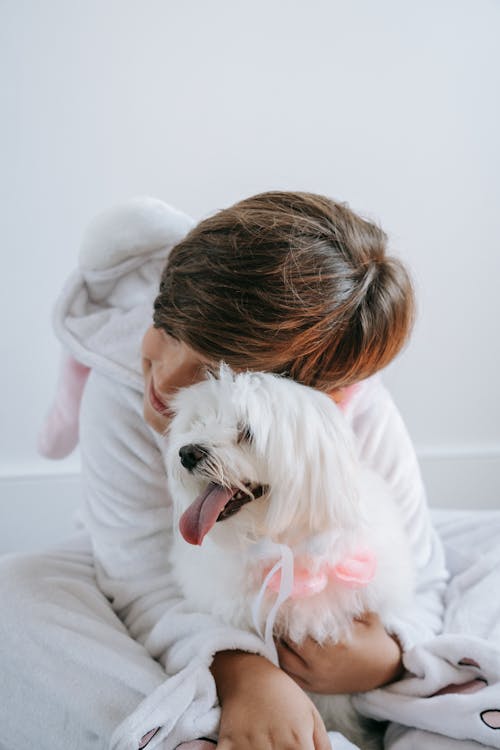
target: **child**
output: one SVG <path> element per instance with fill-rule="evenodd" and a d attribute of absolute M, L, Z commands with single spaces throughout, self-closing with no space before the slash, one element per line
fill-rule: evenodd
<path fill-rule="evenodd" d="M 85 239 L 78 273 L 67 283 L 56 310 L 56 328 L 63 343 L 79 362 L 93 369 L 84 392 L 80 420 L 80 439 L 85 499 L 78 536 L 44 555 L 7 558 L 0 566 L 3 601 L 10 602 L 0 638 L 4 680 L 0 706 L 6 748 L 103 748 L 174 747 L 180 743 L 213 734 L 218 725 L 217 695 L 221 705 L 218 747 L 222 750 L 309 748 L 325 750 L 331 746 L 320 718 L 302 688 L 325 693 L 366 691 L 395 680 L 401 674 L 401 651 L 440 631 L 446 573 L 440 544 L 431 526 L 416 458 L 401 418 L 376 374 L 396 356 L 408 338 L 413 318 L 413 292 L 402 262 L 387 255 L 385 233 L 341 204 L 314 194 L 277 192 L 251 197 L 191 228 L 188 218 L 156 201 L 136 201 L 96 222 Z M 363 459 L 387 479 L 402 510 L 419 575 L 414 612 L 410 620 L 393 622 L 388 633 L 371 612 L 356 624 L 353 642 L 319 649 L 315 643 L 277 644 L 281 670 L 267 659 L 263 643 L 253 634 L 230 630 L 205 615 L 187 611 L 166 566 L 171 530 L 171 505 L 167 496 L 161 441 L 169 421 L 168 402 L 174 390 L 203 378 L 204 367 L 221 359 L 236 369 L 271 370 L 327 392 L 345 409 Z M 154 304 L 154 318 L 142 341 L 142 365 L 137 350 L 168 249 L 172 247 Z"/>

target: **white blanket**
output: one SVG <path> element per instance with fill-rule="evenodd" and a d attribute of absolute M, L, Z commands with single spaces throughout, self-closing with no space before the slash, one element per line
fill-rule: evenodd
<path fill-rule="evenodd" d="M 462 747 L 473 748 L 477 743 L 500 749 L 500 512 L 440 512 L 434 513 L 437 527 L 445 543 L 448 563 L 452 577 L 446 594 L 446 611 L 443 634 L 408 651 L 403 658 L 407 673 L 403 680 L 387 688 L 370 692 L 356 699 L 357 707 L 365 714 L 377 719 L 389 719 L 397 724 L 461 740 L 468 740 Z M 446 740 L 421 733 L 409 733 L 393 728 L 391 746 L 394 750 L 409 750 L 416 747 L 456 747 Z"/>

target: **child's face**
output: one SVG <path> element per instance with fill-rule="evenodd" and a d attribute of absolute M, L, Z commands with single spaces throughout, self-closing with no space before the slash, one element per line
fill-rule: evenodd
<path fill-rule="evenodd" d="M 173 416 L 168 407 L 168 402 L 176 390 L 200 381 L 205 377 L 205 367 L 216 364 L 192 349 L 185 343 L 168 335 L 165 331 L 151 326 L 145 333 L 142 343 L 142 364 L 145 383 L 144 398 L 144 417 L 147 423 L 156 431 L 161 434 L 165 432 Z M 329 395 L 337 402 L 343 401 L 343 389 L 331 391 Z"/>
<path fill-rule="evenodd" d="M 144 417 L 147 423 L 159 433 L 163 433 L 167 428 L 172 416 L 168 409 L 168 402 L 176 389 L 188 386 L 203 379 L 206 365 L 211 364 L 209 360 L 203 357 L 184 343 L 170 336 L 164 331 L 151 326 L 145 333 L 142 343 L 142 364 L 145 383 L 144 398 Z"/>

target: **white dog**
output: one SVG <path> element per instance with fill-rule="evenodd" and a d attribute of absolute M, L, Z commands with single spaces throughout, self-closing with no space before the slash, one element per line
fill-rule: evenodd
<path fill-rule="evenodd" d="M 409 548 L 396 507 L 383 481 L 359 462 L 345 418 L 332 399 L 325 394 L 273 374 L 248 372 L 236 374 L 223 365 L 219 374 L 178 392 L 171 403 L 175 415 L 169 428 L 167 462 L 169 485 L 174 504 L 176 535 L 171 561 L 185 597 L 200 611 L 210 612 L 236 627 L 256 630 L 269 640 L 283 635 L 298 643 L 310 635 L 319 642 L 349 640 L 353 619 L 367 611 L 378 612 L 383 622 L 403 609 L 412 596 L 414 573 Z M 340 731 L 363 749 L 372 746 L 348 696 L 312 696 L 328 729 Z"/>

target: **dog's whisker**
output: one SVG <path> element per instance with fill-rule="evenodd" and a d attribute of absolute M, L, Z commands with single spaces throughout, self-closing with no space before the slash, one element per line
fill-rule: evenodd
<path fill-rule="evenodd" d="M 212 480 L 223 486 L 230 486 L 230 484 L 226 481 L 224 469 L 222 462 L 216 455 L 209 454 L 204 462 L 203 469 L 203 474 Z"/>

